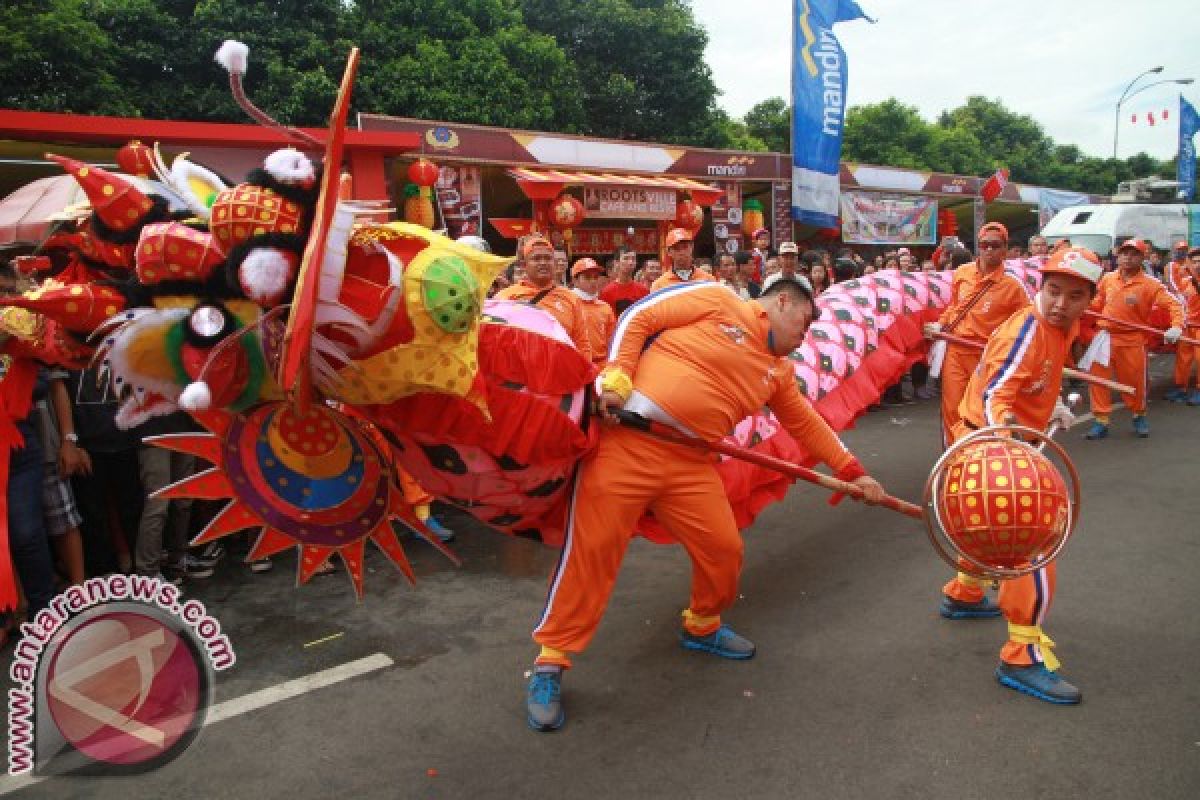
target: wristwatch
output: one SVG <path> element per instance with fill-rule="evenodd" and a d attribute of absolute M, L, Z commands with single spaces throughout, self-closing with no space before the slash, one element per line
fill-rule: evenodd
<path fill-rule="evenodd" d="M 63 438 L 66 441 L 76 445 L 78 444 L 79 440 L 77 433 L 71 432 L 64 435 Z"/>

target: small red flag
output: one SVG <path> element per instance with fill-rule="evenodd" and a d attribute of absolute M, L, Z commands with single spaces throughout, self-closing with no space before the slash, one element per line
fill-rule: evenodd
<path fill-rule="evenodd" d="M 985 203 L 993 202 L 1003 191 L 1008 182 L 1009 170 L 1006 168 L 1001 168 L 994 173 L 983 185 L 979 191 Z"/>
<path fill-rule="evenodd" d="M 1131 122 L 1136 125 L 1138 117 L 1139 116 L 1135 113 L 1136 114 L 1131 115 Z"/>
<path fill-rule="evenodd" d="M 1169 110 L 1165 109 L 1161 112 L 1161 119 L 1165 121 L 1169 118 Z"/>
<path fill-rule="evenodd" d="M 1147 119 L 1150 126 L 1155 126 L 1156 122 L 1153 112 L 1147 112 Z"/>

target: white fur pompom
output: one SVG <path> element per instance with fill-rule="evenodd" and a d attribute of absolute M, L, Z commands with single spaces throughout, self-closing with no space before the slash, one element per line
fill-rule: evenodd
<path fill-rule="evenodd" d="M 296 260 L 294 255 L 278 248 L 260 247 L 250 251 L 238 268 L 239 283 L 248 297 L 261 305 L 272 306 L 279 302 L 292 276 Z"/>
<path fill-rule="evenodd" d="M 264 161 L 264 169 L 276 180 L 286 185 L 311 185 L 315 179 L 315 169 L 313 163 L 305 154 L 294 148 L 286 148 L 272 152 Z"/>
<path fill-rule="evenodd" d="M 212 395 L 209 386 L 203 381 L 189 383 L 180 395 L 178 405 L 186 411 L 204 411 L 210 408 L 212 401 Z"/>
<path fill-rule="evenodd" d="M 245 74 L 247 69 L 249 48 L 246 44 L 233 40 L 225 40 L 214 56 L 216 62 L 229 72 L 236 74 Z"/>

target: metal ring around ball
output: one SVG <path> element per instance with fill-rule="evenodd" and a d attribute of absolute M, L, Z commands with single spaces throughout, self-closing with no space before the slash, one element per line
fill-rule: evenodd
<path fill-rule="evenodd" d="M 997 425 L 978 429 L 946 449 L 935 464 L 926 482 L 923 494 L 924 513 L 923 517 L 930 541 L 938 555 L 954 569 L 979 578 L 998 580 L 1011 580 L 1034 572 L 1057 558 L 1074 532 L 1077 523 L 1080 504 L 1080 482 L 1076 468 L 1066 451 L 1045 432 L 1019 425 Z M 1018 568 L 999 567 L 983 562 L 959 549 L 953 539 L 946 533 L 938 509 L 939 488 L 947 462 L 968 444 L 977 444 L 984 441 L 992 441 L 1010 444 L 1017 443 L 1040 455 L 1038 447 L 1049 447 L 1065 466 L 1070 484 L 1070 501 L 1068 505 L 1066 529 L 1050 552 L 1036 561 Z"/>

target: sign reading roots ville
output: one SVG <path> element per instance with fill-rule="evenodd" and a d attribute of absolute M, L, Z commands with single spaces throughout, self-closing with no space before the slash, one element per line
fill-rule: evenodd
<path fill-rule="evenodd" d="M 669 189 L 661 189 L 631 186 L 611 185 L 585 185 L 584 190 L 584 204 L 587 216 L 594 219 L 674 219 L 676 212 L 676 191 Z"/>

